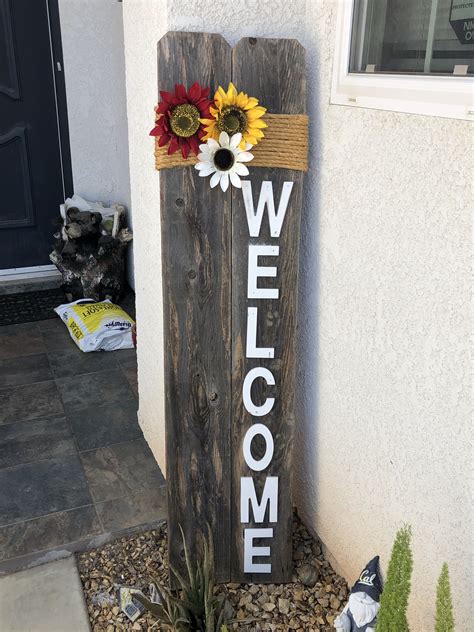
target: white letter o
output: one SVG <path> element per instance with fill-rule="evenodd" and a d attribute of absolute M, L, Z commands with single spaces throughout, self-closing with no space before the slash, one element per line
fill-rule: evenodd
<path fill-rule="evenodd" d="M 251 426 L 246 432 L 243 443 L 243 450 L 245 461 L 250 468 L 255 471 L 263 471 L 270 463 L 272 459 L 274 451 L 274 443 L 272 435 L 269 428 L 262 424 L 258 423 Z M 251 444 L 254 438 L 258 433 L 264 437 L 266 444 L 266 448 L 264 456 L 259 460 L 254 459 L 251 453 Z"/>

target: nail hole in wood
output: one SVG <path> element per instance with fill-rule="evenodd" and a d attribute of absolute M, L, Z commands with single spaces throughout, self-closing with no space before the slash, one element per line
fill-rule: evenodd
<path fill-rule="evenodd" d="M 192 279 L 196 278 L 196 272 L 195 270 L 191 270 L 188 272 L 188 276 L 191 280 Z"/>
<path fill-rule="evenodd" d="M 185 206 L 184 205 L 184 202 L 183 198 L 177 198 L 175 202 L 176 206 L 181 207 Z"/>
<path fill-rule="evenodd" d="M 253 37 L 250 37 L 249 40 L 249 44 L 252 46 L 256 45 L 257 41 L 257 39 Z"/>
<path fill-rule="evenodd" d="M 218 397 L 218 394 L 215 392 L 211 392 L 209 397 L 210 401 L 214 402 L 217 401 Z"/>

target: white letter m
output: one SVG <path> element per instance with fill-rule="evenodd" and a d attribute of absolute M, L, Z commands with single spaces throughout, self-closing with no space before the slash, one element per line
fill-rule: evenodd
<path fill-rule="evenodd" d="M 278 477 L 267 477 L 265 483 L 260 503 L 258 503 L 254 482 L 252 477 L 241 477 L 241 523 L 250 523 L 249 512 L 249 506 L 251 503 L 255 523 L 263 523 L 267 506 L 269 504 L 269 522 L 277 523 L 278 509 Z"/>

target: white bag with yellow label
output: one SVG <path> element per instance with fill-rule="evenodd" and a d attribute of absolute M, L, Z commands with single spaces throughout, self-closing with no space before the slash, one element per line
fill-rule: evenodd
<path fill-rule="evenodd" d="M 83 352 L 89 352 L 101 350 L 110 351 L 133 348 L 132 331 L 134 321 L 124 310 L 107 299 L 99 303 L 92 302 L 88 299 L 81 299 L 74 302 L 58 306 L 55 311 L 66 325 L 72 338 Z"/>

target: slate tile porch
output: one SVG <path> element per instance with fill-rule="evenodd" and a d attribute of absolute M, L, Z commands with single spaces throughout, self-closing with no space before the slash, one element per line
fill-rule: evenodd
<path fill-rule="evenodd" d="M 164 479 L 138 427 L 136 360 L 135 350 L 84 354 L 75 346 L 60 318 L 36 323 L 0 327 L 0 575 L 64 556 L 69 552 L 95 547 L 122 534 L 157 524 L 166 517 L 166 496 Z M 134 306 L 127 306 L 130 313 Z"/>

